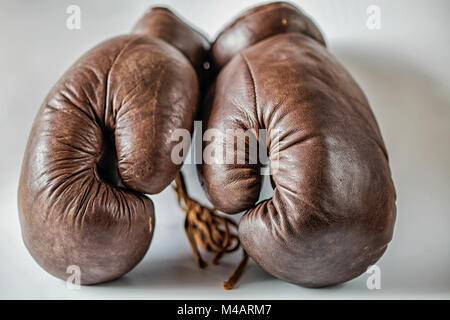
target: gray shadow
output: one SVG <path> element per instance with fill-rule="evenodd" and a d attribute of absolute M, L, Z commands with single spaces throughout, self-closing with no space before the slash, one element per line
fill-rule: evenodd
<path fill-rule="evenodd" d="M 184 255 L 179 255 L 169 258 L 152 260 L 151 257 L 142 263 L 134 270 L 128 274 L 116 280 L 100 285 L 103 287 L 127 287 L 135 289 L 146 289 L 150 288 L 157 289 L 170 289 L 174 288 L 181 289 L 185 289 L 195 287 L 221 287 L 223 282 L 231 275 L 238 263 L 240 259 L 233 259 L 234 261 L 226 257 L 219 265 L 214 265 L 210 262 L 207 267 L 203 269 L 198 268 L 192 256 L 189 252 Z M 266 272 L 255 263 L 250 260 L 245 270 L 235 288 L 237 289 L 242 288 L 252 283 L 266 281 L 274 278 Z M 241 254 L 233 254 L 238 258 Z"/>
<path fill-rule="evenodd" d="M 393 240 L 385 254 L 378 264 L 382 269 L 384 289 L 400 293 L 422 292 L 439 293 L 450 293 L 450 237 L 448 232 L 450 225 L 450 196 L 450 107 L 449 84 L 440 82 L 427 73 L 427 65 L 418 65 L 408 60 L 385 51 L 380 52 L 372 48 L 365 50 L 358 45 L 353 46 L 337 46 L 331 51 L 347 68 L 366 93 L 379 124 L 389 155 L 391 169 L 397 193 L 397 218 Z"/>

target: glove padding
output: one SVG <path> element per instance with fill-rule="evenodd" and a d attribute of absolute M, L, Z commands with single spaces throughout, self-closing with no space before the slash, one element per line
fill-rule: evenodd
<path fill-rule="evenodd" d="M 246 210 L 239 224 L 239 238 L 246 252 L 263 268 L 274 276 L 286 281 L 310 287 L 328 286 L 349 280 L 361 274 L 381 257 L 392 237 L 396 211 L 395 201 L 396 195 L 390 172 L 386 150 L 376 121 L 365 96 L 352 78 L 327 50 L 322 36 L 316 26 L 298 9 L 287 3 L 273 3 L 252 9 L 242 14 L 219 35 L 212 47 L 215 61 L 222 68 L 203 108 L 204 129 L 217 129 L 220 133 L 204 144 L 204 150 L 223 150 L 223 158 L 215 159 L 216 163 L 203 162 L 199 167 L 200 180 L 212 203 L 223 212 L 233 214 Z M 261 141 L 259 129 L 267 129 L 267 145 L 271 161 L 273 198 L 257 203 L 261 186 L 261 162 L 251 163 L 249 157 L 249 138 L 243 150 L 225 133 L 228 129 L 249 131 L 257 141 Z M 230 151 L 235 163 L 225 163 Z M 242 165 L 235 162 L 243 154 L 246 160 Z"/>
<path fill-rule="evenodd" d="M 25 153 L 18 193 L 19 214 L 24 242 L 35 260 L 48 272 L 60 278 L 68 279 L 67 268 L 72 265 L 80 267 L 82 284 L 92 284 L 115 279 L 132 269 L 144 256 L 151 242 L 155 224 L 153 203 L 144 193 L 155 194 L 164 189 L 174 178 L 181 166 L 170 160 L 171 151 L 176 142 L 171 140 L 172 131 L 177 128 L 191 129 L 199 95 L 199 86 L 196 71 L 210 44 L 205 38 L 185 24 L 167 9 L 153 8 L 137 24 L 132 34 L 118 37 L 105 41 L 82 56 L 58 81 L 46 98 L 34 122 Z M 191 44 L 189 48 L 184 47 L 186 42 Z"/>

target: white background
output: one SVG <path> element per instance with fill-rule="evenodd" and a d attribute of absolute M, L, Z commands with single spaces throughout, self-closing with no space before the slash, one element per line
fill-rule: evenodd
<path fill-rule="evenodd" d="M 106 284 L 83 287 L 79 290 L 68 290 L 64 282 L 49 275 L 34 262 L 22 243 L 18 218 L 16 194 L 21 161 L 33 119 L 46 94 L 61 75 L 82 53 L 105 39 L 127 32 L 150 5 L 159 4 L 153 1 L 0 1 L 0 178 L 0 298 L 104 299 L 156 299 L 161 298 L 264 299 L 381 298 L 450 298 L 450 93 L 450 47 L 449 43 L 450 17 L 450 1 L 294 1 L 317 21 L 326 36 L 330 50 L 349 70 L 366 93 L 378 120 L 389 152 L 392 172 L 398 195 L 398 214 L 394 239 L 380 262 L 382 290 L 366 289 L 367 274 L 341 285 L 323 289 L 308 289 L 276 280 L 252 262 L 234 291 L 224 291 L 221 286 L 240 258 L 240 254 L 224 258 L 222 265 L 200 270 L 195 265 L 183 229 L 183 213 L 178 209 L 173 191 L 169 188 L 153 198 L 156 209 L 157 225 L 152 245 L 145 258 L 133 271 L 120 279 Z M 222 26 L 241 10 L 259 1 L 201 0 L 158 2 L 169 6 L 213 39 Z M 81 30 L 67 30 L 66 25 L 66 9 L 71 3 L 81 6 Z M 381 30 L 368 30 L 366 9 L 371 3 L 381 7 Z M 193 196 L 207 203 L 192 166 L 185 166 L 189 189 Z M 271 196 L 267 185 L 262 197 Z"/>

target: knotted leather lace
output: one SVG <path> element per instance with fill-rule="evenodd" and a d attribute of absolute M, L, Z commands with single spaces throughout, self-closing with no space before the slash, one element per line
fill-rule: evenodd
<path fill-rule="evenodd" d="M 239 249 L 240 243 L 238 235 L 232 229 L 237 230 L 238 226 L 232 219 L 218 215 L 215 209 L 200 205 L 197 201 L 189 197 L 182 173 L 180 171 L 175 180 L 175 184 L 173 187 L 177 194 L 178 202 L 181 208 L 186 214 L 184 227 L 195 259 L 200 268 L 206 268 L 207 262 L 201 257 L 198 246 L 206 250 L 215 254 L 212 260 L 213 264 L 217 265 L 224 254 L 233 252 Z M 228 290 L 232 289 L 242 274 L 248 260 L 248 254 L 243 249 L 243 258 L 229 279 L 223 282 L 224 289 Z"/>

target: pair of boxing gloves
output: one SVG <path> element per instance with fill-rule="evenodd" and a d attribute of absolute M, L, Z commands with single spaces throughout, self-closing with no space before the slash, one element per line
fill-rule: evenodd
<path fill-rule="evenodd" d="M 173 181 L 181 166 L 171 160 L 172 150 L 177 143 L 172 136 L 175 129 L 192 130 L 195 117 L 202 118 L 204 130 L 214 129 L 224 132 L 230 129 L 249 130 L 261 144 L 260 129 L 267 131 L 266 142 L 270 159 L 276 159 L 277 168 L 270 177 L 274 191 L 271 199 L 257 203 L 262 183 L 261 163 L 248 161 L 242 163 L 204 162 L 198 166 L 200 181 L 213 205 L 226 215 L 246 211 L 239 222 L 239 238 L 244 249 L 262 268 L 279 279 L 309 287 L 329 286 L 349 280 L 361 274 L 381 257 L 392 237 L 396 213 L 395 194 L 386 151 L 378 126 L 365 96 L 352 78 L 327 50 L 323 37 L 315 24 L 297 8 L 288 3 L 272 3 L 247 10 L 225 28 L 211 45 L 205 37 L 186 24 L 166 8 L 153 8 L 138 22 L 130 34 L 107 40 L 86 53 L 62 76 L 45 99 L 34 121 L 23 161 L 18 194 L 18 206 L 24 243 L 34 258 L 45 270 L 59 278 L 67 278 L 67 266 L 74 265 L 81 267 L 81 284 L 101 283 L 117 278 L 129 271 L 143 258 L 151 242 L 155 224 L 153 203 L 145 194 L 158 194 Z M 204 144 L 202 148 L 232 146 L 227 135 L 223 134 Z"/>

